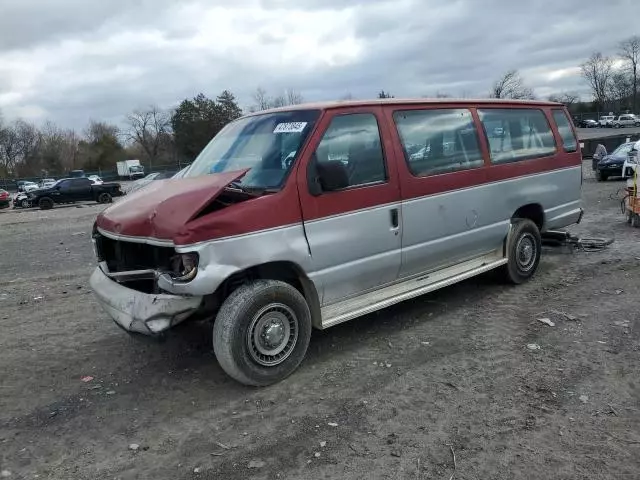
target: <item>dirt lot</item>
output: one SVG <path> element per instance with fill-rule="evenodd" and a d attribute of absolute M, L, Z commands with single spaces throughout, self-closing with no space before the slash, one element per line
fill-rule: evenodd
<path fill-rule="evenodd" d="M 137 341 L 120 331 L 99 309 L 88 289 L 88 277 L 94 265 L 88 232 L 100 206 L 0 213 L 0 472 L 9 478 L 72 479 L 449 479 L 455 469 L 455 479 L 570 479 L 639 478 L 640 456 L 640 231 L 627 226 L 619 212 L 620 182 L 594 183 L 588 170 L 583 194 L 587 215 L 575 232 L 616 237 L 613 247 L 600 253 L 546 253 L 535 281 L 516 288 L 504 287 L 485 276 L 314 335 L 307 359 L 293 377 L 267 389 L 248 389 L 226 378 L 211 352 L 210 329 L 205 325 L 185 325 L 163 343 Z M 552 319 L 554 328 L 536 321 L 540 318 Z M 536 343 L 541 349 L 531 351 L 526 345 Z"/>

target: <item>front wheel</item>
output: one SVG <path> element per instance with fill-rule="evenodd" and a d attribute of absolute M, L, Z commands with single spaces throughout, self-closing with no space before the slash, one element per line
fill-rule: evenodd
<path fill-rule="evenodd" d="M 112 201 L 112 196 L 108 193 L 104 192 L 99 195 L 97 200 L 98 202 L 104 204 L 113 202 Z"/>
<path fill-rule="evenodd" d="M 20 206 L 23 208 L 28 208 L 30 207 L 30 203 L 28 199 L 23 199 L 22 201 L 21 199 Z"/>
<path fill-rule="evenodd" d="M 213 329 L 213 349 L 220 365 L 227 374 L 242 384 L 253 386 L 265 386 L 281 381 L 292 373 L 302 362 L 309 344 L 312 326 L 310 310 L 303 295 L 293 287 L 285 282 L 273 280 L 258 280 L 240 286 L 226 299 L 216 317 Z"/>
<path fill-rule="evenodd" d="M 608 176 L 600 171 L 601 170 L 597 170 L 596 173 L 596 177 L 597 181 L 602 182 L 607 180 L 608 178 Z"/>
<path fill-rule="evenodd" d="M 526 219 L 516 219 L 512 225 L 512 229 L 506 243 L 506 252 L 508 263 L 502 269 L 502 278 L 509 283 L 516 284 L 520 284 L 530 279 L 534 274 L 538 267 L 541 255 L 541 237 L 540 232 L 537 226 L 533 221 Z"/>
<path fill-rule="evenodd" d="M 53 200 L 47 197 L 46 197 L 39 199 L 38 205 L 40 209 L 45 210 L 53 208 L 54 204 Z"/>

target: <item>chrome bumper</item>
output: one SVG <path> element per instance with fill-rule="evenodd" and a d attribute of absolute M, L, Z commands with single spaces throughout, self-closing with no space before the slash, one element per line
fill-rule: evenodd
<path fill-rule="evenodd" d="M 166 330 L 188 318 L 202 303 L 202 296 L 182 296 L 166 294 L 147 294 L 126 287 L 109 278 L 98 266 L 90 277 L 90 285 L 103 309 L 107 312 L 116 323 L 127 331 L 141 333 L 147 335 L 154 335 Z"/>

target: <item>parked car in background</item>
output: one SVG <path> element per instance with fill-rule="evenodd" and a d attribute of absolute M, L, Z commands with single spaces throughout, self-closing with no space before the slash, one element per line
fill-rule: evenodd
<path fill-rule="evenodd" d="M 38 206 L 42 209 L 51 209 L 55 204 L 72 203 L 79 201 L 95 201 L 99 203 L 111 203 L 113 198 L 123 195 L 120 184 L 116 183 L 104 183 L 100 185 L 93 184 L 87 177 L 81 178 L 73 178 L 61 179 L 48 189 L 40 189 L 29 192 L 28 197 L 30 204 L 34 206 Z"/>
<path fill-rule="evenodd" d="M 596 168 L 596 179 L 599 181 L 605 181 L 610 177 L 623 177 L 623 168 L 629 152 L 633 146 L 634 142 L 626 142 L 617 147 L 612 153 L 605 156 L 600 160 L 598 162 Z"/>
<path fill-rule="evenodd" d="M 605 116 L 601 116 L 598 123 L 599 123 L 600 127 L 612 127 L 615 116 L 611 115 L 607 115 Z"/>
<path fill-rule="evenodd" d="M 103 180 L 97 175 L 89 175 L 91 176 L 86 177 L 94 183 L 92 184 L 98 184 L 96 185 L 103 184 Z"/>
<path fill-rule="evenodd" d="M 46 178 L 39 181 L 38 186 L 40 188 L 48 188 L 54 184 L 55 184 L 56 180 L 51 178 Z"/>
<path fill-rule="evenodd" d="M 241 384 L 264 386 L 283 380 L 297 368 L 305 355 L 313 328 L 324 329 L 498 268 L 504 279 L 519 285 L 535 275 L 542 253 L 541 232 L 567 227 L 581 220 L 582 157 L 567 108 L 558 103 L 535 101 L 477 100 L 390 100 L 300 105 L 251 114 L 234 121 L 215 136 L 181 178 L 156 182 L 102 211 L 91 232 L 98 264 L 89 280 L 98 301 L 120 329 L 155 336 L 190 318 L 210 318 L 213 349 L 222 369 Z M 407 145 L 430 146 L 428 154 L 414 156 L 407 153 Z M 486 136 L 498 128 L 502 130 L 500 138 Z M 295 150 L 292 162 L 282 162 Z"/>
<path fill-rule="evenodd" d="M 9 192 L 3 189 L 0 189 L 0 209 L 4 209 L 9 207 L 11 202 L 11 198 Z"/>
<path fill-rule="evenodd" d="M 39 186 L 35 182 L 23 180 L 18 180 L 17 182 L 16 180 L 17 190 L 19 192 L 25 192 L 37 189 Z"/>
<path fill-rule="evenodd" d="M 639 118 L 632 114 L 627 114 L 625 115 L 621 115 L 615 118 L 612 123 L 613 128 L 636 127 L 640 127 L 640 118 Z"/>
<path fill-rule="evenodd" d="M 600 126 L 598 122 L 592 119 L 584 119 L 577 122 L 577 126 L 580 128 L 597 128 Z"/>
<path fill-rule="evenodd" d="M 69 173 L 69 178 L 81 178 L 85 177 L 85 173 L 84 170 L 78 169 L 76 170 L 71 170 Z"/>
<path fill-rule="evenodd" d="M 25 192 L 19 192 L 14 196 L 13 201 L 13 207 L 14 209 L 19 208 L 27 208 L 31 207 L 31 204 L 29 200 L 29 194 Z"/>

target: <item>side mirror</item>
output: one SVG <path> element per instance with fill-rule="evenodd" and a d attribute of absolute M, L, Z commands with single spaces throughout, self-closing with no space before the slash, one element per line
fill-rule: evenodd
<path fill-rule="evenodd" d="M 323 192 L 329 192 L 343 189 L 349 187 L 349 180 L 347 171 L 344 165 L 341 161 L 336 161 L 318 162 L 315 153 L 308 166 L 307 177 L 310 195 L 318 196 Z"/>

